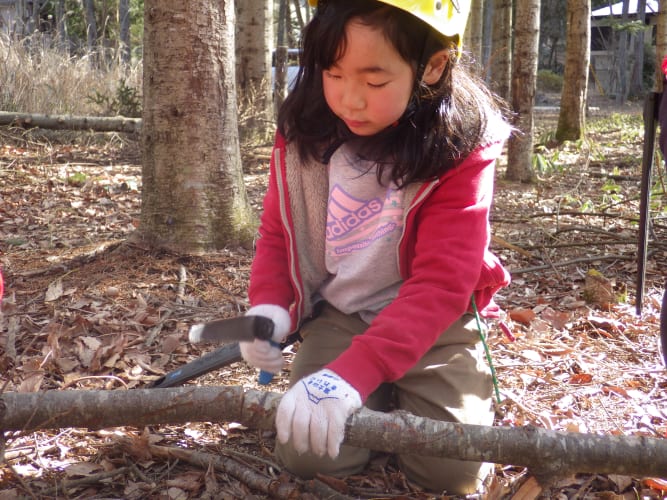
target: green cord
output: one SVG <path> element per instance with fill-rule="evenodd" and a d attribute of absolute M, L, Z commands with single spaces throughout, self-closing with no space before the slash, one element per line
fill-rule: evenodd
<path fill-rule="evenodd" d="M 475 317 L 478 330 L 485 352 L 486 356 L 490 369 L 492 377 L 496 398 L 498 403 L 501 404 L 501 399 L 498 386 L 498 382 L 494 366 L 492 360 L 489 347 L 484 336 L 480 318 L 478 308 L 477 309 L 474 293 L 471 297 L 471 301 Z"/>

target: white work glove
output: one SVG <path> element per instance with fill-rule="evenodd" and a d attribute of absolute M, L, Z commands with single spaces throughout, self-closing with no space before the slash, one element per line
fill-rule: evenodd
<path fill-rule="evenodd" d="M 282 369 L 284 362 L 281 349 L 265 340 L 256 339 L 251 342 L 239 342 L 241 353 L 244 360 L 252 366 L 273 374 L 279 373 Z M 289 312 L 282 307 L 270 304 L 261 304 L 251 308 L 246 312 L 245 316 L 263 316 L 272 320 L 274 324 L 274 329 L 271 341 L 280 344 L 286 337 L 290 331 L 291 323 Z"/>
<path fill-rule="evenodd" d="M 323 369 L 298 381 L 282 398 L 277 411 L 276 422 L 278 440 L 285 445 L 292 438 L 294 449 L 300 454 L 310 451 L 321 457 L 327 453 L 333 460 L 337 457 L 344 437 L 345 425 L 349 416 L 362 405 L 360 393 L 332 370 Z"/>

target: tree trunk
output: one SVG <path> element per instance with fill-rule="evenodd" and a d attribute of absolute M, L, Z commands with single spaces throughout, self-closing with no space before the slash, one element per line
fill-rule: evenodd
<path fill-rule="evenodd" d="M 127 65 L 130 63 L 131 59 L 130 23 L 129 0 L 119 0 L 118 7 L 119 39 L 119 46 L 118 48 L 120 56 L 120 60 L 122 64 Z"/>
<path fill-rule="evenodd" d="M 661 1 L 663 2 L 659 2 L 659 13 L 657 17 L 656 42 L 656 56 L 654 82 L 653 89 L 657 92 L 663 92 L 663 86 L 664 76 L 662 72 L 662 62 L 664 57 L 667 56 L 667 2 Z"/>
<path fill-rule="evenodd" d="M 618 32 L 618 47 L 616 65 L 616 69 L 618 76 L 618 90 L 616 94 L 616 99 L 620 104 L 624 104 L 627 100 L 629 87 L 628 86 L 628 76 L 627 57 L 629 41 L 629 33 L 627 29 L 629 21 L 629 0 L 623 0 L 622 14 L 621 19 L 621 25 L 622 29 Z"/>
<path fill-rule="evenodd" d="M 633 38 L 634 55 L 632 69 L 629 86 L 629 95 L 636 97 L 642 97 L 644 93 L 643 71 L 644 65 L 644 56 L 645 34 L 645 30 L 639 30 L 633 34 Z M 646 0 L 638 0 L 637 7 L 637 18 L 645 27 L 646 17 Z"/>
<path fill-rule="evenodd" d="M 55 3 L 55 14 L 56 32 L 56 36 L 58 47 L 62 50 L 69 52 L 69 42 L 67 30 L 65 0 L 57 0 Z"/>
<path fill-rule="evenodd" d="M 300 0 L 293 0 L 293 5 L 299 32 L 301 32 L 305 26 L 306 22 L 304 17 Z M 309 2 L 305 2 L 306 8 Z"/>
<path fill-rule="evenodd" d="M 484 18 L 484 0 L 471 0 L 470 12 L 464 36 L 463 46 L 464 50 L 468 52 L 476 68 L 480 69 L 482 65 L 483 26 Z"/>
<path fill-rule="evenodd" d="M 40 27 L 41 21 L 40 17 L 42 2 L 42 0 L 33 0 L 32 13 L 32 31 L 36 32 L 40 32 Z"/>
<path fill-rule="evenodd" d="M 492 54 L 490 63 L 491 75 L 491 88 L 501 97 L 508 101 L 510 100 L 511 64 L 512 48 L 511 50 L 512 30 L 512 0 L 494 0 L 494 11 L 492 33 Z"/>
<path fill-rule="evenodd" d="M 491 64 L 493 39 L 492 35 L 495 12 L 494 5 L 496 0 L 483 0 L 484 5 L 483 16 L 483 24 L 482 45 L 481 54 L 484 70 L 482 74 L 483 79 L 490 85 L 491 77 Z"/>
<path fill-rule="evenodd" d="M 288 4 L 289 0 L 279 0 L 276 45 L 275 68 L 275 81 L 273 90 L 274 94 L 274 104 L 276 111 L 280 108 L 287 94 L 287 73 L 288 37 L 287 31 L 288 17 Z"/>
<path fill-rule="evenodd" d="M 236 2 L 236 78 L 239 100 L 243 114 L 240 118 L 239 129 L 242 141 L 250 140 L 262 143 L 270 140 L 275 132 L 271 79 L 271 55 L 273 43 L 273 0 L 246 0 L 242 2 Z"/>
<path fill-rule="evenodd" d="M 185 2 L 178 0 L 147 0 L 145 4 L 144 38 L 143 171 L 142 211 L 138 236 L 153 246 L 189 253 L 197 253 L 222 248 L 229 244 L 251 243 L 255 222 L 247 197 L 243 181 L 238 133 L 234 62 L 234 9 L 232 0 L 196 0 Z"/>
<path fill-rule="evenodd" d="M 583 138 L 585 131 L 586 103 L 587 99 L 589 62 L 590 62 L 591 0 L 567 0 L 567 29 L 566 58 L 560 107 L 559 119 L 556 134 L 556 139 L 561 142 L 568 140 L 575 141 Z"/>
<path fill-rule="evenodd" d="M 610 436 L 558 432 L 532 427 L 511 428 L 461 424 L 434 420 L 401 412 L 382 413 L 364 409 L 353 414 L 346 428 L 346 443 L 359 447 L 394 453 L 406 453 L 526 466 L 541 477 L 566 475 L 576 472 L 630 474 L 646 476 L 661 476 L 667 469 L 667 440 L 642 437 Z M 4 393 L 0 398 L 0 425 L 3 431 L 29 431 L 75 427 L 94 429 L 119 426 L 142 426 L 205 421 L 235 421 L 253 429 L 272 430 L 280 395 L 236 387 L 190 386 L 181 388 L 104 391 L 50 391 L 38 393 Z"/>
<path fill-rule="evenodd" d="M 87 43 L 87 48 L 90 55 L 96 50 L 97 33 L 97 28 L 95 15 L 95 11 L 94 0 L 84 0 L 85 19 L 86 23 Z"/>
<path fill-rule="evenodd" d="M 516 115 L 515 127 L 522 133 L 513 135 L 508 142 L 508 164 L 506 172 L 506 178 L 513 181 L 532 182 L 535 176 L 532 165 L 533 153 L 534 113 L 538 51 L 540 15 L 540 0 L 516 0 L 516 19 L 521 21 L 514 24 L 514 48 L 512 62 L 512 83 L 511 88 L 512 100 L 512 107 Z"/>

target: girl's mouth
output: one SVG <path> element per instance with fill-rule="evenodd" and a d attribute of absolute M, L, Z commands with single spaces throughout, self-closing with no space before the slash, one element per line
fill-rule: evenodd
<path fill-rule="evenodd" d="M 344 121 L 349 128 L 352 129 L 357 129 L 362 127 L 368 123 L 366 121 L 356 120 L 344 119 Z"/>

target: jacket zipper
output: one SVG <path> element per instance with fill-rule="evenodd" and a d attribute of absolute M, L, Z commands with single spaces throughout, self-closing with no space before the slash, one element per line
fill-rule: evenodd
<path fill-rule="evenodd" d="M 294 285 L 295 291 L 297 295 L 296 300 L 296 325 L 300 324 L 302 315 L 303 303 L 304 302 L 302 285 L 298 277 L 296 270 L 296 260 L 295 237 L 287 215 L 287 197 L 285 191 L 287 188 L 284 178 L 285 174 L 281 159 L 281 152 L 279 148 L 274 149 L 274 163 L 276 166 L 276 171 L 277 177 L 276 181 L 278 189 L 281 220 L 289 239 L 289 249 L 288 253 L 289 261 L 289 270 L 291 279 Z"/>
<path fill-rule="evenodd" d="M 440 183 L 440 179 L 436 179 L 427 184 L 424 185 L 418 194 L 412 201 L 409 207 L 405 212 L 403 220 L 403 228 L 396 248 L 398 265 L 399 265 L 399 273 L 405 280 L 407 276 L 402 268 L 401 250 L 403 243 L 403 241 L 407 231 L 407 221 L 410 215 L 430 194 L 436 186 Z"/>

